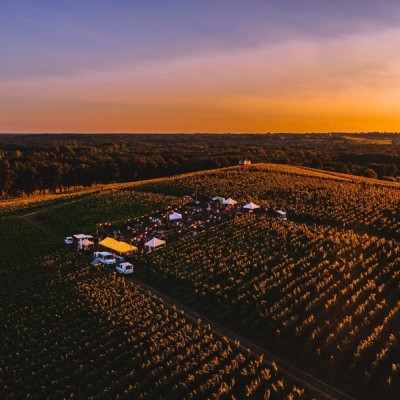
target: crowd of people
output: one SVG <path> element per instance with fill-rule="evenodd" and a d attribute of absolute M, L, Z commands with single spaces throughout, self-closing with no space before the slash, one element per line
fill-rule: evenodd
<path fill-rule="evenodd" d="M 200 232 L 205 230 L 213 226 L 240 216 L 244 211 L 242 206 L 239 206 L 234 200 L 232 203 L 226 204 L 223 198 L 218 197 L 205 201 L 196 201 L 186 196 L 183 202 L 180 206 L 167 208 L 163 211 L 158 211 L 149 215 L 144 216 L 139 219 L 110 224 L 105 224 L 103 234 L 106 236 L 112 236 L 118 240 L 124 241 L 138 248 L 136 253 L 139 257 L 152 249 L 145 246 L 151 239 L 156 238 L 164 241 L 169 244 L 186 238 L 195 236 Z M 261 215 L 265 215 L 266 209 L 260 208 L 254 211 Z M 254 212 L 250 210 L 246 212 Z"/>

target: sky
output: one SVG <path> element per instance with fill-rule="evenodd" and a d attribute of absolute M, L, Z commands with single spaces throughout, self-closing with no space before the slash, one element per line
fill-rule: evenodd
<path fill-rule="evenodd" d="M 193 132 L 325 132 L 400 131 L 400 2 L 392 1 L 318 0 L 197 0 L 143 0 L 139 1 L 67 0 L 0 0 L 0 133 L 49 132 L 130 132 L 134 133 Z"/>

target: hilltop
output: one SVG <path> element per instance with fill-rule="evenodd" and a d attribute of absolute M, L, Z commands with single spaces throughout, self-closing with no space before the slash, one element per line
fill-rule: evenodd
<path fill-rule="evenodd" d="M 335 134 L 152 134 L 134 134 L 77 135 L 70 134 L 20 135 L 0 135 L 0 196 L 5 197 L 15 197 L 34 194 L 41 192 L 59 193 L 99 184 L 136 181 L 141 180 L 238 165 L 239 160 L 249 159 L 254 163 L 273 163 L 302 166 L 396 182 L 400 179 L 400 145 L 399 134 L 370 133 L 358 134 Z"/>

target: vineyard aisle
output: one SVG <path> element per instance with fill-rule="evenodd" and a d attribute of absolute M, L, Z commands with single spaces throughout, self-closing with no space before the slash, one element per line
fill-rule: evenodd
<path fill-rule="evenodd" d="M 302 384 L 310 388 L 320 395 L 327 399 L 348 400 L 354 400 L 354 398 L 320 379 L 310 374 L 304 370 L 277 356 L 268 350 L 255 344 L 241 336 L 231 331 L 220 324 L 214 321 L 186 306 L 178 302 L 165 293 L 147 284 L 135 277 L 129 277 L 128 279 L 137 284 L 140 290 L 146 293 L 150 292 L 158 296 L 171 308 L 176 307 L 184 311 L 186 317 L 196 323 L 199 318 L 206 324 L 209 324 L 212 332 L 220 337 L 224 336 L 232 341 L 239 340 L 243 351 L 250 350 L 254 355 L 259 356 L 263 354 L 270 365 L 274 362 L 278 365 L 279 370 L 283 373 Z M 25 219 L 48 234 L 61 240 L 63 236 L 59 231 L 54 229 L 54 227 L 49 225 L 44 221 L 38 221 L 36 217 L 36 213 L 28 213 L 19 217 Z"/>

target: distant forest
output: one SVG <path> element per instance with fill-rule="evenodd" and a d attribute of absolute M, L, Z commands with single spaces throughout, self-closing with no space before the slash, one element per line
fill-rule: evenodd
<path fill-rule="evenodd" d="M 363 176 L 396 181 L 400 179 L 400 134 L 369 133 L 363 134 L 334 134 L 131 134 L 44 134 L 38 135 L 28 134 L 0 134 L 0 192 L 2 198 L 29 195 L 39 192 L 62 192 L 81 186 L 90 186 L 96 183 L 106 183 L 130 181 L 160 177 L 201 170 L 237 165 L 239 160 L 248 159 L 253 163 L 266 162 L 298 165 Z"/>

